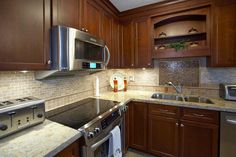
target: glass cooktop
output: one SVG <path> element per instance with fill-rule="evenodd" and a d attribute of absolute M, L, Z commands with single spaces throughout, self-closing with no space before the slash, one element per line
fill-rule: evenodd
<path fill-rule="evenodd" d="M 87 98 L 72 104 L 61 107 L 50 111 L 46 113 L 46 117 L 50 120 L 71 127 L 75 129 L 78 129 L 92 120 L 112 108 L 120 102 L 106 100 L 93 98 Z"/>

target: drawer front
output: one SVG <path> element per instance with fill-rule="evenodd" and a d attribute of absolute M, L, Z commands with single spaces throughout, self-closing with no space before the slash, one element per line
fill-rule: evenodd
<path fill-rule="evenodd" d="M 177 118 L 179 114 L 179 108 L 174 106 L 163 105 L 155 104 L 149 104 L 149 114 L 160 116 L 170 117 Z"/>
<path fill-rule="evenodd" d="M 181 115 L 181 119 L 188 120 L 192 121 L 203 122 L 218 124 L 219 122 L 219 113 L 218 111 L 214 111 L 201 109 L 182 108 Z"/>

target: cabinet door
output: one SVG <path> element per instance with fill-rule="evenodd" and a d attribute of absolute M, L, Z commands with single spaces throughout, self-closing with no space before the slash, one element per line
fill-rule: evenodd
<path fill-rule="evenodd" d="M 141 67 L 139 68 L 147 67 L 151 67 L 152 58 L 151 49 L 151 23 L 150 25 L 151 20 L 148 18 L 143 18 L 145 19 L 141 19 L 135 20 L 134 24 L 135 36 L 135 67 Z"/>
<path fill-rule="evenodd" d="M 109 67 L 115 68 L 119 68 L 120 66 L 120 32 L 119 34 L 121 26 L 120 25 L 118 20 L 114 20 L 113 22 L 112 29 L 112 46 L 111 50 L 113 55 L 112 59 L 113 57 L 113 61 L 112 63 L 114 64 L 109 64 Z"/>
<path fill-rule="evenodd" d="M 131 103 L 129 103 L 128 106 L 129 107 L 125 114 L 125 151 L 126 153 L 129 147 L 130 143 L 129 141 L 131 140 L 129 140 L 130 138 L 130 114 L 131 108 L 130 110 Z"/>
<path fill-rule="evenodd" d="M 164 157 L 177 157 L 178 155 L 178 120 L 176 119 L 158 116 L 150 115 L 149 118 L 149 126 L 148 137 L 149 141 L 148 148 L 148 152 L 149 152 L 156 155 Z"/>
<path fill-rule="evenodd" d="M 79 152 L 79 142 L 77 141 L 75 142 L 66 148 L 55 156 L 56 157 L 80 157 Z"/>
<path fill-rule="evenodd" d="M 49 42 L 50 32 L 49 30 L 51 25 L 50 20 L 50 0 L 0 0 L 0 17 L 1 21 L 0 30 L 0 70 L 41 70 L 49 68 L 48 62 L 49 58 Z"/>
<path fill-rule="evenodd" d="M 62 25 L 79 29 L 79 23 L 80 5 L 80 1 L 82 0 L 52 0 L 52 25 Z"/>
<path fill-rule="evenodd" d="M 101 11 L 97 4 L 94 1 L 90 0 L 84 0 L 83 4 L 84 6 L 84 16 L 82 17 L 83 19 L 83 23 L 82 28 L 84 25 L 84 28 L 88 30 L 89 33 L 95 36 L 100 37 L 101 37 Z"/>
<path fill-rule="evenodd" d="M 180 133 L 180 138 L 181 136 L 180 143 L 180 148 L 181 146 L 180 152 L 180 156 L 183 157 L 217 157 L 218 155 L 218 127 L 219 126 L 210 124 L 204 123 L 193 122 L 187 121 L 183 121 L 181 122 Z"/>
<path fill-rule="evenodd" d="M 214 0 L 213 10 L 212 17 L 213 15 L 212 38 L 212 59 L 211 57 L 212 66 L 221 66 L 219 67 L 228 66 L 236 66 L 236 55 L 235 51 L 236 47 L 236 37 L 235 39 L 236 33 L 236 5 L 236 1 L 234 0 L 223 0 L 225 1 L 219 0 Z"/>
<path fill-rule="evenodd" d="M 106 43 L 106 44 L 110 51 L 110 60 L 108 66 L 109 67 L 113 67 L 114 63 L 114 56 L 112 46 L 112 26 L 113 20 L 112 16 L 111 16 L 105 12 L 104 11 L 102 18 L 102 38 Z"/>
<path fill-rule="evenodd" d="M 131 147 L 134 148 L 139 149 L 137 150 L 147 151 L 147 107 L 148 105 L 144 103 L 137 102 L 133 102 L 130 106 L 130 144 Z"/>
<path fill-rule="evenodd" d="M 134 44 L 133 27 L 133 22 L 129 22 L 131 23 L 126 23 L 122 25 L 122 52 L 121 56 L 122 68 L 130 68 L 134 67 Z"/>

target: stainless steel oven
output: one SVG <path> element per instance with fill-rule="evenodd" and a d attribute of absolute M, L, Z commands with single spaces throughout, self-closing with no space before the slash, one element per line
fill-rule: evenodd
<path fill-rule="evenodd" d="M 103 134 L 95 138 L 94 140 L 87 144 L 83 146 L 82 151 L 82 157 L 108 157 L 109 146 L 109 142 L 111 135 L 111 133 L 109 132 L 113 131 L 111 130 L 117 126 L 119 126 L 119 127 L 121 131 L 121 147 L 122 151 L 124 152 L 124 120 L 123 116 L 121 117 L 120 117 L 115 121 L 111 124 L 110 124 L 109 128 L 105 129 L 107 130 L 103 132 Z M 123 155 L 125 154 L 123 152 Z"/>

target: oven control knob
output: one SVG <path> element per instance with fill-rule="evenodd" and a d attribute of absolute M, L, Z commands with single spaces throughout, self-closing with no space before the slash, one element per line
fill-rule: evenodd
<path fill-rule="evenodd" d="M 7 130 L 8 128 L 8 126 L 4 124 L 0 124 L 0 130 L 3 131 Z"/>
<path fill-rule="evenodd" d="M 94 133 L 93 132 L 89 132 L 87 136 L 89 140 L 90 139 L 94 137 Z"/>
<path fill-rule="evenodd" d="M 39 118 L 42 118 L 43 116 L 44 115 L 40 113 L 36 116 Z"/>
<path fill-rule="evenodd" d="M 95 134 L 98 134 L 100 132 L 100 128 L 95 128 L 94 131 Z"/>

